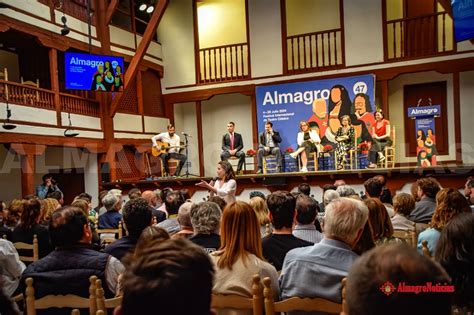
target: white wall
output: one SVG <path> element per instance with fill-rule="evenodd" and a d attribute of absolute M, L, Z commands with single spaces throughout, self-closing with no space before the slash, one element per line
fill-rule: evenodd
<path fill-rule="evenodd" d="M 21 198 L 21 165 L 19 157 L 15 154 L 10 152 L 2 145 L 0 145 L 0 200 L 7 201 L 11 201 L 12 199 L 16 199 Z"/>
<path fill-rule="evenodd" d="M 194 40 L 193 25 L 193 17 L 192 0 L 181 0 L 177 1 L 170 1 L 168 5 L 157 30 L 159 40 L 163 45 L 164 72 L 164 76 L 162 80 L 162 89 L 171 86 L 178 86 L 196 83 L 195 72 Z"/>
<path fill-rule="evenodd" d="M 249 32 L 251 67 L 251 74 L 253 78 L 258 77 L 282 74 L 283 66 L 281 27 L 281 14 L 279 2 L 272 0 L 248 0 L 249 22 Z"/>
<path fill-rule="evenodd" d="M 226 126 L 229 121 L 235 122 L 235 132 L 239 133 L 243 136 L 244 149 L 245 151 L 253 146 L 253 142 L 251 106 L 251 102 L 250 97 L 240 94 L 228 94 L 216 96 L 207 101 L 202 102 L 203 149 L 204 166 L 205 176 L 215 176 L 216 164 L 220 160 L 222 137 L 227 131 Z"/>
<path fill-rule="evenodd" d="M 474 163 L 474 133 L 472 127 L 473 120 L 474 114 L 474 71 L 469 71 L 460 73 L 460 92 L 461 114 L 461 130 L 462 152 L 462 157 L 463 163 Z"/>
<path fill-rule="evenodd" d="M 424 72 L 420 73 L 401 75 L 389 82 L 389 111 L 391 124 L 396 125 L 396 162 L 417 162 L 416 157 L 406 157 L 404 121 L 407 118 L 403 108 L 403 100 L 404 93 L 403 88 L 405 85 L 444 81 L 447 81 L 447 113 L 441 113 L 441 115 L 447 115 L 448 126 L 446 126 L 448 131 L 449 155 L 437 155 L 438 162 L 439 161 L 455 160 L 455 156 L 454 113 L 453 96 L 452 79 L 452 75 L 441 74 L 436 72 Z"/>
<path fill-rule="evenodd" d="M 187 160 L 190 162 L 189 167 L 189 172 L 195 175 L 199 175 L 199 155 L 197 131 L 196 111 L 196 107 L 194 101 L 189 103 L 182 103 L 174 104 L 174 121 L 176 132 L 181 138 L 181 142 L 185 142 L 185 138 L 182 132 L 185 132 L 191 136 L 188 139 L 189 143 L 188 150 L 189 155 Z M 182 176 L 186 170 L 186 164 L 181 172 Z M 185 149 L 183 149 L 182 154 L 185 154 Z"/>
<path fill-rule="evenodd" d="M 379 62 L 383 62 L 383 37 L 381 0 L 360 0 L 356 1 L 350 0 L 343 0 L 344 10 L 344 30 L 346 66 Z"/>

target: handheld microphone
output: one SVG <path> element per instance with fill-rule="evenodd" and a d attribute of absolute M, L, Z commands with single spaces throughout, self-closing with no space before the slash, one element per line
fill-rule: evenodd
<path fill-rule="evenodd" d="M 189 138 L 193 137 L 191 136 L 185 132 L 182 132 L 182 136 L 183 135 L 186 137 L 191 137 Z"/>

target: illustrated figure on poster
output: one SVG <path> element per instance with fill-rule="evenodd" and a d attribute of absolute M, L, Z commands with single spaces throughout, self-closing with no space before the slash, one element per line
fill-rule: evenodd
<path fill-rule="evenodd" d="M 100 91 L 106 91 L 106 88 L 103 83 L 103 79 L 102 75 L 98 74 L 97 74 L 94 79 L 94 83 L 95 82 L 93 90 Z"/>
<path fill-rule="evenodd" d="M 103 79 L 103 84 L 105 87 L 107 91 L 112 91 L 115 79 L 112 73 L 112 72 L 107 70 Z"/>
<path fill-rule="evenodd" d="M 349 115 L 345 115 L 340 118 L 341 127 L 338 128 L 335 139 L 337 141 L 336 150 L 336 170 L 342 170 L 346 162 L 346 156 L 348 155 L 349 151 L 354 149 L 354 144 L 355 130 L 351 124 L 351 120 Z"/>
<path fill-rule="evenodd" d="M 349 94 L 347 90 L 344 86 L 340 85 L 336 85 L 331 88 L 328 107 L 329 119 L 328 123 L 329 127 L 326 131 L 325 135 L 330 142 L 336 143 L 335 136 L 340 126 L 341 126 L 340 117 L 351 114 L 352 103 L 350 99 Z"/>
<path fill-rule="evenodd" d="M 422 129 L 418 129 L 417 132 L 417 143 L 420 139 L 421 140 L 424 142 L 426 138 L 424 131 Z"/>
<path fill-rule="evenodd" d="M 417 156 L 418 162 L 418 166 L 424 167 L 428 167 L 433 165 L 432 164 L 429 159 L 428 156 L 427 152 L 423 149 L 424 150 L 420 150 L 419 154 L 418 152 L 418 158 Z"/>
<path fill-rule="evenodd" d="M 97 87 L 98 81 L 100 81 L 101 86 L 102 84 L 103 86 L 102 81 L 104 73 L 104 67 L 103 63 L 98 63 L 97 66 L 97 70 L 93 75 L 92 77 L 91 90 L 98 90 L 98 85 Z M 99 80 L 97 79 L 98 75 L 99 76 L 102 78 Z M 101 89 L 99 86 L 99 90 L 101 90 Z M 104 88 L 105 90 L 105 87 Z"/>
<path fill-rule="evenodd" d="M 309 125 L 311 126 L 314 131 L 317 128 L 320 139 L 322 144 L 326 144 L 330 142 L 326 137 L 326 131 L 328 127 L 328 114 L 327 105 L 325 99 L 322 98 L 314 100 L 312 108 L 313 114 L 308 120 Z"/>
<path fill-rule="evenodd" d="M 376 124 L 376 120 L 372 111 L 373 111 L 370 100 L 369 95 L 363 93 L 359 93 L 355 95 L 353 104 L 354 108 L 354 113 L 356 118 L 364 122 L 368 130 L 372 130 L 372 127 Z"/>
<path fill-rule="evenodd" d="M 418 161 L 417 165 L 421 167 L 433 166 L 437 166 L 437 156 L 438 154 L 435 142 L 436 138 L 431 128 L 429 128 L 425 131 L 421 129 L 417 129 L 417 146 L 416 150 L 417 156 L 417 161 Z"/>
<path fill-rule="evenodd" d="M 120 65 L 117 65 L 115 69 L 115 76 L 114 80 L 113 91 L 123 91 L 123 84 L 124 80 L 123 79 L 123 75 L 122 70 Z"/>
<path fill-rule="evenodd" d="M 108 60 L 106 60 L 104 64 L 104 73 L 106 74 L 107 72 L 111 72 L 112 76 L 114 76 L 114 70 L 110 61 Z"/>

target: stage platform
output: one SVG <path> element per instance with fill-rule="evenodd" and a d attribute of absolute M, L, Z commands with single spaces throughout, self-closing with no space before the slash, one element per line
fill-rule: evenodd
<path fill-rule="evenodd" d="M 384 175 L 387 179 L 387 187 L 394 193 L 399 190 L 408 183 L 415 182 L 419 177 L 431 176 L 437 179 L 443 187 L 451 187 L 459 189 L 463 189 L 467 178 L 474 175 L 474 164 L 465 165 L 442 165 L 434 167 L 421 168 L 409 166 L 390 168 L 344 170 L 338 171 L 333 170 L 327 171 L 307 172 L 303 173 L 299 172 L 294 172 L 267 174 L 246 174 L 237 176 L 237 197 L 245 189 L 250 189 L 257 190 L 265 187 L 268 191 L 285 190 L 290 191 L 301 183 L 305 182 L 313 186 L 317 186 L 322 187 L 327 184 L 332 184 L 337 179 L 341 179 L 350 185 L 361 185 L 367 179 L 376 175 Z M 119 188 L 126 194 L 130 188 L 138 188 L 143 191 L 148 190 L 161 189 L 166 187 L 170 187 L 174 189 L 188 189 L 191 196 L 197 191 L 206 191 L 203 189 L 194 185 L 202 180 L 210 181 L 212 177 L 193 177 L 158 177 L 132 181 L 119 179 L 114 182 L 101 183 L 102 188 L 106 189 Z"/>

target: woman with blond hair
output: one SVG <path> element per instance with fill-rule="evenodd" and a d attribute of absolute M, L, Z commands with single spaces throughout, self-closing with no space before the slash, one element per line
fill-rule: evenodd
<path fill-rule="evenodd" d="M 41 199 L 42 205 L 42 209 L 43 209 L 42 214 L 41 221 L 40 219 L 41 224 L 45 225 L 49 225 L 49 223 L 52 213 L 61 206 L 58 200 L 53 198 L 46 198 L 42 200 Z"/>
<path fill-rule="evenodd" d="M 275 268 L 263 259 L 262 244 L 260 233 L 260 227 L 255 212 L 250 205 L 244 202 L 238 201 L 227 206 L 223 213 L 221 225 L 221 246 L 219 250 L 211 253 L 210 257 L 214 264 L 216 269 L 213 293 L 222 294 L 234 294 L 246 297 L 252 297 L 252 279 L 254 274 L 259 274 L 261 278 L 270 277 L 275 295 L 275 297 L 279 297 L 278 274 Z M 237 310 L 218 311 L 218 315 L 225 314 L 251 314 L 251 311 Z"/>
<path fill-rule="evenodd" d="M 272 229 L 271 227 L 271 223 L 269 217 L 269 212 L 268 207 L 264 199 L 258 196 L 256 197 L 251 198 L 249 203 L 255 212 L 260 226 L 260 230 L 262 238 L 267 235 L 271 234 Z"/>
<path fill-rule="evenodd" d="M 425 239 L 428 243 L 427 245 L 431 255 L 434 254 L 441 232 L 449 221 L 460 213 L 470 213 L 471 211 L 470 207 L 465 197 L 458 191 L 452 188 L 444 188 L 437 193 L 436 198 L 436 203 L 437 205 L 428 228 L 419 234 L 417 248 L 421 253 L 422 247 L 422 243 Z"/>

